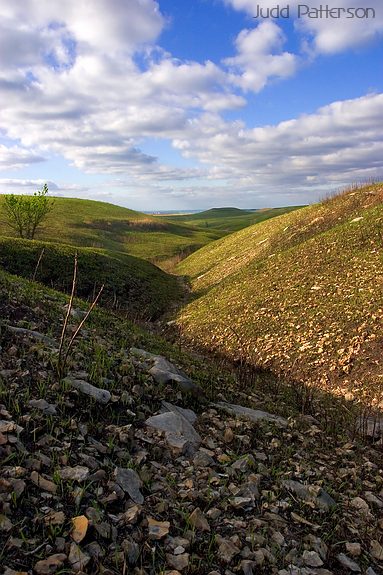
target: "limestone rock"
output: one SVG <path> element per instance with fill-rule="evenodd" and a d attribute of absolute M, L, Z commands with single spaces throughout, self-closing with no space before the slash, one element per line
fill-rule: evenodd
<path fill-rule="evenodd" d="M 170 522 L 167 521 L 163 522 L 158 521 L 152 518 L 148 518 L 149 538 L 155 540 L 159 540 L 165 537 L 169 532 L 170 526 Z"/>
<path fill-rule="evenodd" d="M 230 414 L 238 416 L 253 422 L 267 421 L 279 424 L 283 426 L 286 426 L 288 422 L 285 418 L 271 414 L 267 412 L 259 410 L 255 410 L 250 408 L 239 405 L 222 402 L 217 403 L 213 403 L 212 406 L 223 410 Z"/>
<path fill-rule="evenodd" d="M 116 481 L 122 488 L 131 498 L 134 502 L 140 505 L 144 503 L 144 498 L 140 490 L 142 486 L 142 482 L 137 472 L 132 469 L 128 468 L 116 468 L 115 473 Z"/>
<path fill-rule="evenodd" d="M 72 542 L 70 548 L 69 557 L 69 561 L 72 567 L 75 572 L 82 571 L 86 566 L 90 562 L 91 558 L 88 554 L 83 552 L 78 545 L 74 542 Z"/>
<path fill-rule="evenodd" d="M 98 388 L 83 380 L 78 379 L 68 376 L 63 380 L 64 384 L 67 384 L 81 392 L 93 398 L 97 402 L 103 404 L 107 404 L 111 398 L 111 393 L 107 390 Z"/>
<path fill-rule="evenodd" d="M 39 575 L 49 575 L 55 573 L 63 564 L 67 557 L 65 554 L 55 554 L 51 556 L 46 559 L 38 561 L 34 566 L 34 571 Z"/>
<path fill-rule="evenodd" d="M 146 425 L 161 431 L 165 432 L 165 437 L 169 443 L 175 442 L 175 445 L 184 444 L 189 442 L 193 445 L 198 446 L 201 442 L 201 438 L 192 425 L 196 419 L 196 415 L 191 410 L 187 410 L 174 405 L 167 402 L 163 402 L 163 408 L 167 411 L 151 417 L 146 420 Z"/>

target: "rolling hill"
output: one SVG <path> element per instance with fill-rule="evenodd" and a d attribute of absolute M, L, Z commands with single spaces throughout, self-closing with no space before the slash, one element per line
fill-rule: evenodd
<path fill-rule="evenodd" d="M 67 293 L 71 293 L 75 253 L 77 253 L 78 265 L 78 277 L 76 293 L 78 297 L 92 300 L 103 284 L 103 292 L 100 299 L 100 304 L 111 309 L 116 310 L 136 319 L 155 319 L 170 309 L 181 296 L 181 289 L 176 277 L 168 274 L 149 262 L 124 253 L 92 248 L 82 248 L 54 243 L 0 237 L 0 267 L 10 273 L 29 279 L 33 279 L 47 286 Z"/>
<path fill-rule="evenodd" d="M 162 218 L 171 222 L 200 227 L 202 229 L 210 229 L 219 230 L 223 232 L 230 233 L 260 222 L 297 209 L 302 206 L 296 206 L 292 207 L 269 208 L 253 211 L 240 209 L 232 207 L 214 208 L 201 212 L 193 214 L 166 216 Z"/>
<path fill-rule="evenodd" d="M 42 228 L 38 231 L 37 239 L 68 244 L 85 247 L 100 248 L 125 253 L 157 263 L 161 263 L 171 258 L 188 254 L 209 242 L 222 236 L 219 231 L 211 230 L 200 230 L 190 226 L 170 222 L 135 211 L 103 202 L 70 198 L 54 198 L 54 208 Z M 0 200 L 0 235 L 7 236 L 13 235 L 5 222 Z"/>
<path fill-rule="evenodd" d="M 194 298 L 181 312 L 178 320 L 185 336 L 195 344 L 244 362 L 283 374 L 292 380 L 310 382 L 335 391 L 370 400 L 376 405 L 383 401 L 383 387 L 381 363 L 383 292 L 382 246 L 383 228 L 383 184 L 374 184 L 346 191 L 323 202 L 242 230 L 206 246 L 183 261 L 178 267 L 178 272 L 190 276 Z"/>

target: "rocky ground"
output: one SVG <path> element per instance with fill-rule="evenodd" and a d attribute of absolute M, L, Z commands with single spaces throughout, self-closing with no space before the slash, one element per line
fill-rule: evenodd
<path fill-rule="evenodd" d="M 121 332 L 118 347 L 112 335 L 91 324 L 82 331 L 67 367 L 67 377 L 60 383 L 54 370 L 60 323 L 46 312 L 58 302 L 22 306 L 16 298 L 0 305 L 3 318 L 0 357 L 0 564 L 3 575 L 66 573 L 109 574 L 228 575 L 235 574 L 322 575 L 360 573 L 370 575 L 383 573 L 383 477 L 381 448 L 327 433 L 318 420 L 311 416 L 274 417 L 262 410 L 263 398 L 255 393 L 244 398 L 227 393 L 222 377 L 215 394 L 202 389 L 181 370 L 174 358 L 150 354 L 151 349 L 132 348 L 134 337 L 124 344 Z M 37 334 L 49 334 L 48 340 Z"/>

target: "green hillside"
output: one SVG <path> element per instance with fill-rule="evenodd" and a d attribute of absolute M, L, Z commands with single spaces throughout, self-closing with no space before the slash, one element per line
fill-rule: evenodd
<path fill-rule="evenodd" d="M 24 240 L 13 238 L 0 238 L 0 268 L 28 279 L 34 278 L 46 286 L 70 293 L 72 284 L 75 253 L 78 253 L 78 281 L 76 293 L 80 298 L 93 299 L 103 283 L 104 287 L 100 301 L 101 305 L 126 313 L 130 318 L 153 319 L 167 311 L 180 296 L 181 291 L 176 277 L 167 274 L 149 262 L 123 253 L 91 248 L 81 248 L 39 241 Z"/>
<path fill-rule="evenodd" d="M 54 208 L 43 227 L 37 234 L 37 239 L 86 247 L 99 248 L 122 252 L 155 262 L 160 262 L 181 254 L 189 254 L 200 247 L 222 235 L 214 230 L 197 230 L 190 226 L 170 222 L 125 208 L 98 201 L 69 198 L 54 198 Z M 5 222 L 0 200 L 0 235 L 8 236 L 12 235 Z"/>
<path fill-rule="evenodd" d="M 228 233 L 242 229 L 249 226 L 297 209 L 301 206 L 291 207 L 270 208 L 254 211 L 246 210 L 230 207 L 216 208 L 193 214 L 167 216 L 163 218 L 169 221 L 186 225 L 196 226 L 205 229 L 213 229 L 222 231 Z"/>
<path fill-rule="evenodd" d="M 324 202 L 242 230 L 201 249 L 180 264 L 179 272 L 190 276 L 195 298 L 181 313 L 179 320 L 185 335 L 197 344 L 237 359 L 284 374 L 294 380 L 312 382 L 337 391 L 346 390 L 361 396 L 371 396 L 375 402 L 383 401 L 380 350 L 382 344 L 383 274 L 382 267 L 383 185 L 376 184 L 350 190 Z"/>

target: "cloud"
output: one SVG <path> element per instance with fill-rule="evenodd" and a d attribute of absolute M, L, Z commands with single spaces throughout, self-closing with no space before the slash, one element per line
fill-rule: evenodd
<path fill-rule="evenodd" d="M 284 78 L 294 74 L 297 66 L 297 57 L 289 52 L 282 52 L 282 48 L 285 41 L 285 38 L 281 28 L 271 21 L 264 21 L 255 28 L 251 29 L 245 29 L 240 32 L 235 41 L 235 45 L 237 50 L 237 55 L 230 58 L 226 58 L 224 62 L 235 71 L 239 70 L 240 74 L 233 73 L 232 81 L 246 91 L 250 91 L 259 92 L 267 83 L 269 78 L 276 77 Z"/>
<path fill-rule="evenodd" d="M 0 145 L 0 170 L 9 169 L 17 169 L 22 168 L 28 165 L 43 162 L 45 161 L 45 158 L 18 146 L 8 147 L 4 145 Z"/>
<path fill-rule="evenodd" d="M 363 45 L 381 36 L 383 32 L 383 9 L 381 0 L 370 0 L 365 4 L 359 3 L 360 8 L 368 7 L 375 10 L 375 18 L 346 18 L 343 13 L 341 19 L 327 17 L 326 13 L 314 12 L 314 10 L 327 5 L 320 0 L 311 0 L 305 4 L 300 0 L 290 0 L 288 4 L 290 8 L 290 15 L 295 21 L 296 29 L 302 34 L 302 45 L 312 53 L 332 54 Z M 250 16 L 254 16 L 256 11 L 256 3 L 252 0 L 221 0 L 226 4 L 237 10 L 246 12 Z M 337 0 L 336 7 L 347 9 L 359 7 L 355 0 Z M 278 4 L 273 0 L 260 0 L 257 4 L 265 9 L 274 7 Z M 298 5 L 308 5 L 311 10 L 312 17 L 305 16 L 306 9 L 300 11 L 302 17 L 298 18 Z"/>
<path fill-rule="evenodd" d="M 227 123 L 213 115 L 206 115 L 190 124 L 185 139 L 176 140 L 174 144 L 185 156 L 196 157 L 203 163 L 211 167 L 210 178 L 222 181 L 243 191 L 268 190 L 274 192 L 288 189 L 305 192 L 315 187 L 371 178 L 381 178 L 383 171 L 383 137 L 380 126 L 383 115 L 383 94 L 373 94 L 358 99 L 336 102 L 321 108 L 315 113 L 277 124 L 248 130 L 242 123 Z"/>

